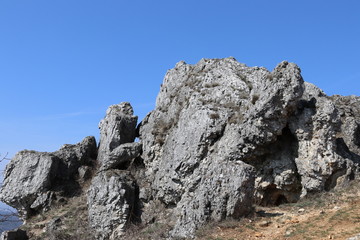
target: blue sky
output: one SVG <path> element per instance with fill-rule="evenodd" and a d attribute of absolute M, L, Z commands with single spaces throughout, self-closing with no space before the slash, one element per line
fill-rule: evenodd
<path fill-rule="evenodd" d="M 192 64 L 203 58 L 220 58 L 232 56 L 249 66 L 264 66 L 272 70 L 280 61 L 286 60 L 297 63 L 302 69 L 304 79 L 317 85 L 329 94 L 360 95 L 360 0 L 335 1 L 331 0 L 305 1 L 264 0 L 254 1 L 226 0 L 222 1 L 206 0 L 159 1 L 85 0 L 0 0 L 0 79 L 1 83 L 0 104 L 0 152 L 2 156 L 8 152 L 10 158 L 21 149 L 33 149 L 41 151 L 55 151 L 64 143 L 77 143 L 85 136 L 92 135 L 98 136 L 98 123 L 109 105 L 125 101 L 130 101 L 140 119 L 154 107 L 155 99 L 166 71 L 182 60 Z"/>

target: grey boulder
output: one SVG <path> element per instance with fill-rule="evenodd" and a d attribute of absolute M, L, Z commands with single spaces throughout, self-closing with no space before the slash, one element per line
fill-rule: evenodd
<path fill-rule="evenodd" d="M 90 188 L 87 193 L 88 199 L 88 209 L 90 226 L 96 230 L 96 239 L 108 239 L 115 240 L 122 236 L 127 225 L 129 223 L 134 220 L 135 214 L 135 207 L 137 186 L 132 178 L 127 171 L 117 170 L 101 171 L 93 180 Z"/>
<path fill-rule="evenodd" d="M 123 102 L 122 103 L 115 105 L 110 106 L 106 112 L 105 118 L 99 123 L 100 133 L 100 137 L 98 160 L 100 164 L 107 160 L 111 152 L 122 144 L 127 143 L 134 142 L 136 135 L 137 116 L 133 116 L 133 110 L 129 102 Z"/>
<path fill-rule="evenodd" d="M 41 202 L 46 205 L 42 199 L 44 199 L 44 195 L 51 189 L 53 181 L 57 174 L 60 159 L 49 153 L 44 153 L 24 150 L 18 153 L 15 156 L 7 166 L 5 172 L 4 180 L 0 195 L 0 199 L 4 202 L 18 210 L 20 217 L 27 219 L 32 213 L 32 205 L 37 202 Z"/>
<path fill-rule="evenodd" d="M 83 165 L 87 165 L 92 166 L 96 157 L 97 150 L 94 137 L 87 137 L 82 142 L 72 145 L 65 145 L 59 150 L 53 153 L 40 152 L 24 150 L 17 153 L 7 166 L 5 172 L 3 185 L 0 192 L 0 200 L 17 209 L 21 218 L 26 219 L 39 211 L 44 211 L 48 210 L 56 194 L 61 195 L 70 195 L 79 190 L 79 186 L 76 181 L 78 177 L 78 168 Z"/>
<path fill-rule="evenodd" d="M 122 144 L 116 148 L 109 154 L 107 158 L 104 158 L 102 164 L 100 168 L 101 172 L 102 170 L 115 169 L 127 169 L 131 162 L 131 161 L 140 156 L 141 152 L 142 146 L 141 144 L 137 142 L 132 142 L 134 143 L 126 143 Z"/>

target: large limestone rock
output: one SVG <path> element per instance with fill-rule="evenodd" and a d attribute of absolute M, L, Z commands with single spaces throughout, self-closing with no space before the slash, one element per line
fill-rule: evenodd
<path fill-rule="evenodd" d="M 289 125 L 298 142 L 297 155 L 295 161 L 301 180 L 302 186 L 301 197 L 309 193 L 325 190 L 329 190 L 337 185 L 336 181 L 340 176 L 345 177 L 350 175 L 353 170 L 353 162 L 349 159 L 345 158 L 338 153 L 339 141 L 337 134 L 341 131 L 341 120 L 336 107 L 332 101 L 318 88 L 311 84 L 307 83 L 305 93 L 303 97 L 303 105 L 299 107 L 297 114 L 293 118 Z"/>
<path fill-rule="evenodd" d="M 60 160 L 54 155 L 47 153 L 43 153 L 25 150 L 18 153 L 15 156 L 7 166 L 5 171 L 4 182 L 0 194 L 0 200 L 17 209 L 21 217 L 26 218 L 31 214 L 31 206 L 38 198 L 42 198 L 44 193 L 48 192 L 51 189 L 52 183 L 56 176 Z"/>
<path fill-rule="evenodd" d="M 80 166 L 87 166 L 93 164 L 93 163 L 97 156 L 97 147 L 95 137 L 89 136 L 85 138 L 78 144 L 65 144 L 57 151 L 52 153 L 60 159 L 59 172 L 63 173 L 58 177 L 66 180 L 71 178 L 77 175 Z"/>
<path fill-rule="evenodd" d="M 0 194 L 0 199 L 4 202 L 18 210 L 20 216 L 25 219 L 40 211 L 45 211 L 50 207 L 51 203 L 56 197 L 56 195 L 68 195 L 79 189 L 76 183 L 77 168 L 86 164 L 91 165 L 96 156 L 97 149 L 94 137 L 87 137 L 80 143 L 73 145 L 66 145 L 56 152 L 52 153 L 40 152 L 24 150 L 16 154 L 15 156 L 6 167 L 3 185 Z"/>
<path fill-rule="evenodd" d="M 95 229 L 96 233 L 96 239 L 109 239 L 113 240 L 120 239 L 121 235 L 123 235 L 126 225 L 132 221 L 131 217 L 135 217 L 135 209 L 137 185 L 127 171 L 117 170 L 109 170 L 107 171 L 101 172 L 93 179 L 92 184 L 88 192 L 89 218 L 91 227 Z"/>
<path fill-rule="evenodd" d="M 129 102 L 123 102 L 122 103 L 115 105 L 110 106 L 107 111 L 104 119 L 99 123 L 100 133 L 100 142 L 99 147 L 98 162 L 101 164 L 108 159 L 111 152 L 122 144 L 126 143 L 130 143 L 134 141 L 136 136 L 136 129 L 137 121 L 138 117 L 133 115 L 133 110 Z"/>
<path fill-rule="evenodd" d="M 125 143 L 121 145 L 116 148 L 109 154 L 107 158 L 103 160 L 100 170 L 117 169 L 123 169 L 123 170 L 128 168 L 131 162 L 131 161 L 140 156 L 142 148 L 141 144 L 137 142 L 134 142 L 130 143 Z"/>
<path fill-rule="evenodd" d="M 172 237 L 190 237 L 198 227 L 210 220 L 219 221 L 227 217 L 239 218 L 250 211 L 253 201 L 255 170 L 252 166 L 261 161 L 260 157 L 264 152 L 263 146 L 274 142 L 281 135 L 303 92 L 304 87 L 299 68 L 294 64 L 284 62 L 278 65 L 273 72 L 257 67 L 248 67 L 232 58 L 225 59 L 204 59 L 194 65 L 189 65 L 183 62 L 178 63 L 174 69 L 168 71 L 157 99 L 156 109 L 143 120 L 140 131 L 140 137 L 143 144 L 143 156 L 148 182 L 144 182 L 142 186 L 150 186 L 150 190 L 141 192 L 141 197 L 146 200 L 151 199 L 159 199 L 172 214 L 175 226 L 172 232 Z M 152 208 L 151 202 L 144 206 Z"/>
<path fill-rule="evenodd" d="M 136 132 L 137 116 L 133 115 L 131 104 L 124 102 L 117 105 L 110 106 L 106 113 L 105 117 L 99 124 L 101 137 L 99 149 L 98 161 L 100 165 L 98 173 L 92 180 L 91 185 L 87 193 L 87 199 L 90 225 L 96 230 L 96 239 L 119 239 L 123 234 L 128 224 L 138 220 L 137 212 L 138 208 L 138 187 L 136 182 L 131 173 L 130 168 L 134 160 L 140 156 L 142 147 L 140 143 L 134 142 Z"/>

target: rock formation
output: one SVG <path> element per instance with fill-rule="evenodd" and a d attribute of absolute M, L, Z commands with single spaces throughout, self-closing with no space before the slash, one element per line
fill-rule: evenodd
<path fill-rule="evenodd" d="M 126 103 L 110 106 L 99 126 L 101 135 L 98 149 L 93 138 L 87 138 L 77 145 L 66 145 L 55 153 L 41 153 L 30 151 L 23 151 L 17 154 L 7 167 L 3 186 L 0 195 L 1 200 L 16 208 L 25 220 L 56 205 L 56 199 L 69 198 L 74 194 L 87 194 L 87 201 L 90 225 L 95 231 L 96 239 L 119 239 L 132 224 L 140 224 L 146 227 L 156 223 L 170 229 L 163 237 L 174 238 L 184 238 L 193 237 L 196 229 L 210 221 L 220 221 L 227 218 L 241 218 L 251 212 L 253 204 L 274 205 L 290 202 L 295 202 L 309 194 L 341 186 L 359 175 L 360 151 L 360 102 L 358 97 L 328 96 L 315 86 L 303 81 L 300 70 L 294 63 L 282 62 L 272 72 L 260 67 L 248 67 L 232 58 L 220 59 L 203 59 L 193 66 L 181 61 L 167 73 L 156 101 L 156 108 L 145 117 L 138 126 L 130 104 Z M 136 136 L 140 140 L 134 143 Z"/>
<path fill-rule="evenodd" d="M 97 175 L 93 179 L 88 193 L 88 205 L 90 225 L 96 230 L 96 239 L 118 239 L 123 234 L 127 224 L 137 220 L 136 212 L 138 193 L 138 187 L 135 180 L 128 169 L 134 160 L 141 155 L 141 144 L 134 142 L 136 134 L 137 117 L 133 115 L 133 109 L 129 103 L 125 102 L 120 104 L 110 106 L 107 111 L 105 119 L 101 121 L 99 125 L 101 136 L 99 147 L 99 152 L 97 160 L 100 165 Z"/>
<path fill-rule="evenodd" d="M 71 196 L 79 191 L 78 176 L 77 170 L 82 166 L 93 166 L 95 162 L 97 151 L 96 143 L 94 137 L 86 137 L 82 142 L 75 145 L 66 144 L 58 151 L 51 153 L 38 152 L 25 150 L 18 153 L 16 155 L 6 167 L 3 184 L 0 192 L 1 200 L 11 206 L 17 209 L 21 218 L 26 219 L 42 211 L 46 211 L 50 206 L 60 200 L 64 197 Z"/>

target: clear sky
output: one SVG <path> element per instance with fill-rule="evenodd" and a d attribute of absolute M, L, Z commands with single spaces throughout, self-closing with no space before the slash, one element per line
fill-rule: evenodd
<path fill-rule="evenodd" d="M 281 61 L 286 60 L 297 63 L 302 69 L 304 79 L 317 85 L 328 94 L 360 95 L 360 0 L 307 0 L 303 1 L 275 0 L 250 1 L 232 0 L 184 0 L 180 1 L 162 0 L 143 1 L 107 0 L 0 0 L 0 79 L 1 83 L 0 102 L 0 152 L 3 156 L 7 151 L 11 158 L 18 150 L 29 149 L 44 151 L 56 151 L 62 144 L 79 142 L 85 136 L 94 135 L 98 138 L 98 123 L 109 105 L 125 101 L 131 102 L 140 120 L 154 107 L 155 99 L 165 73 L 180 60 L 193 64 L 204 58 L 222 58 L 232 56 L 249 66 L 264 66 L 271 70 Z"/>

